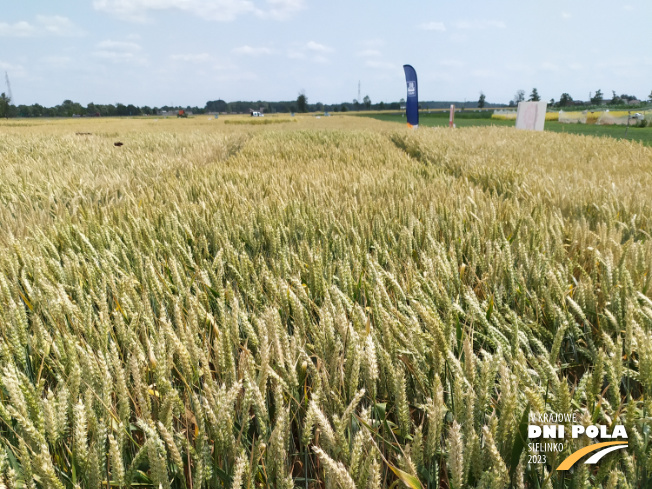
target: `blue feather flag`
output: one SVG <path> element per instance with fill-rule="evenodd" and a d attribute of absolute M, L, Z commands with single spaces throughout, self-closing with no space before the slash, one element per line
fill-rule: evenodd
<path fill-rule="evenodd" d="M 418 105 L 418 96 L 417 77 L 415 69 L 410 65 L 403 65 L 406 79 L 407 89 L 406 114 L 408 127 L 418 127 L 419 118 Z"/>

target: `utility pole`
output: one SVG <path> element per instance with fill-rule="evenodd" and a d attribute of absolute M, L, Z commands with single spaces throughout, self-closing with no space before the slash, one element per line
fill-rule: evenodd
<path fill-rule="evenodd" d="M 7 88 L 7 96 L 11 101 L 12 99 L 12 94 L 9 80 L 7 71 L 6 73 L 5 71 L 5 77 Z"/>

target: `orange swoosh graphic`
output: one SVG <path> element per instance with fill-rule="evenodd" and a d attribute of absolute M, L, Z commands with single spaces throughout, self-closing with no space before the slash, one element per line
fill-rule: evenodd
<path fill-rule="evenodd" d="M 579 450 L 573 453 L 564 460 L 557 468 L 558 471 L 568 470 L 581 458 L 585 455 L 592 452 L 608 446 L 617 445 L 626 445 L 628 442 L 618 441 L 612 442 L 604 442 L 590 445 Z"/>

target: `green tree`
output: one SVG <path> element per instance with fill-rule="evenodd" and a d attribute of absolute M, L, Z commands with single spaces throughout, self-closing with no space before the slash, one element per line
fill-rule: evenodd
<path fill-rule="evenodd" d="M 103 117 L 104 116 L 116 116 L 117 114 L 117 108 L 113 104 L 109 104 L 103 107 L 105 107 L 103 114 L 102 112 Z"/>
<path fill-rule="evenodd" d="M 0 96 L 0 117 L 8 118 L 9 116 L 9 110 L 11 99 L 3 92 Z"/>
<path fill-rule="evenodd" d="M 371 100 L 369 96 L 367 94 L 363 99 L 363 103 L 366 109 L 369 110 L 371 107 Z"/>
<path fill-rule="evenodd" d="M 80 114 L 80 110 L 76 110 L 82 107 L 77 103 L 76 103 L 69 99 L 67 99 L 59 106 L 57 111 L 59 116 L 64 117 L 71 117 L 75 114 Z"/>
<path fill-rule="evenodd" d="M 127 109 L 128 116 L 129 115 L 139 115 L 142 113 L 141 112 L 140 108 L 133 105 L 134 104 L 129 104 L 126 109 Z"/>
<path fill-rule="evenodd" d="M 533 88 L 528 100 L 528 101 L 532 101 L 536 102 L 540 101 L 540 97 L 538 93 L 537 88 Z"/>
<path fill-rule="evenodd" d="M 121 116 L 128 116 L 129 114 L 128 108 L 124 104 L 118 103 L 116 105 L 116 115 Z"/>
<path fill-rule="evenodd" d="M 619 97 L 618 96 L 614 90 L 612 90 L 612 98 L 610 102 L 611 105 L 617 105 L 622 103 L 623 102 L 621 98 Z"/>
<path fill-rule="evenodd" d="M 484 108 L 485 106 L 486 97 L 484 93 L 481 90 L 480 95 L 478 102 L 478 108 Z"/>
<path fill-rule="evenodd" d="M 525 100 L 525 91 L 521 89 L 518 89 L 513 99 L 514 105 L 518 105 L 518 103 Z"/>
<path fill-rule="evenodd" d="M 559 104 L 560 107 L 563 107 L 568 106 L 573 104 L 573 100 L 571 96 L 567 93 L 563 93 L 560 97 Z"/>
<path fill-rule="evenodd" d="M 298 96 L 296 103 L 297 107 L 297 111 L 301 113 L 305 113 L 308 111 L 307 106 L 308 101 L 307 96 L 306 96 L 304 91 L 301 91 Z"/>
<path fill-rule="evenodd" d="M 226 112 L 227 110 L 227 104 L 224 100 L 220 99 L 218 99 L 218 100 L 206 102 L 205 108 L 206 112 Z"/>
<path fill-rule="evenodd" d="M 38 117 L 44 115 L 44 107 L 38 104 L 33 104 L 29 109 L 29 116 L 34 117 Z"/>
<path fill-rule="evenodd" d="M 648 101 L 651 102 L 652 102 L 652 90 L 648 96 Z"/>
<path fill-rule="evenodd" d="M 592 104 L 597 105 L 601 105 L 603 101 L 603 95 L 602 90 L 598 89 L 590 100 Z"/>

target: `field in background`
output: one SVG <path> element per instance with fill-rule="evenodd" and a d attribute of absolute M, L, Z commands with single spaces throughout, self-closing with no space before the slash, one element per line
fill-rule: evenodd
<path fill-rule="evenodd" d="M 623 139 L 640 142 L 648 146 L 652 146 L 652 127 L 641 128 L 631 127 L 628 130 L 625 126 L 607 125 L 567 124 L 554 121 L 545 121 L 545 131 L 557 132 Z M 491 119 L 492 111 L 478 112 L 469 111 L 455 113 L 455 123 L 458 128 L 482 126 L 515 127 L 515 120 L 507 120 Z M 433 127 L 448 127 L 448 113 L 440 112 L 420 112 L 420 126 Z M 357 113 L 359 115 L 385 121 L 405 124 L 404 114 L 393 112 L 395 113 Z"/>
<path fill-rule="evenodd" d="M 457 132 L 442 128 L 415 131 L 369 118 L 296 116 L 296 122 L 225 124 L 225 120 L 249 121 L 248 115 L 212 120 L 201 116 L 191 119 L 131 119 L 0 121 L 0 486 L 8 487 L 87 488 L 138 486 L 155 488 L 279 487 L 391 487 L 394 482 L 431 488 L 491 487 L 645 487 L 651 483 L 652 341 L 652 149 L 628 141 L 498 127 L 471 127 Z M 531 464 L 523 438 L 527 413 L 576 413 L 582 424 L 626 425 L 629 446 L 591 467 L 580 463 L 571 472 L 556 472 L 557 464 L 588 440 L 570 440 L 562 453 L 546 451 L 547 464 Z"/>

